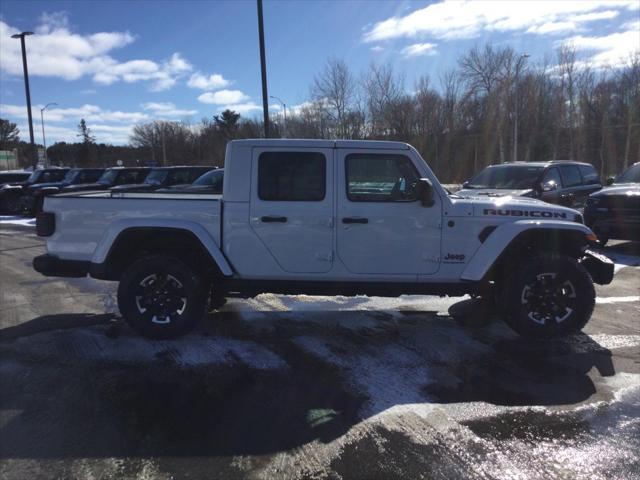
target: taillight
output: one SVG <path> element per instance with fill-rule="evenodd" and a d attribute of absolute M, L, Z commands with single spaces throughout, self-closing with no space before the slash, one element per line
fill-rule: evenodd
<path fill-rule="evenodd" d="M 42 212 L 37 214 L 36 219 L 36 231 L 37 235 L 43 237 L 47 237 L 53 235 L 55 231 L 55 214 L 48 212 Z"/>

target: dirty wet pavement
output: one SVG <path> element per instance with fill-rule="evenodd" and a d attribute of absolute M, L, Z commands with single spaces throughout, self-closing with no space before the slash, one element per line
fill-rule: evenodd
<path fill-rule="evenodd" d="M 598 299 L 594 316 L 583 335 L 549 342 L 530 341 L 518 337 L 474 300 L 406 296 L 400 299 L 286 296 L 263 295 L 251 300 L 230 300 L 220 313 L 209 316 L 198 331 L 177 341 L 152 342 L 134 335 L 119 318 L 115 306 L 115 284 L 84 279 L 44 278 L 30 268 L 30 259 L 45 249 L 30 227 L 0 227 L 0 477 L 5 478 L 527 478 L 640 478 L 640 267 L 638 244 L 620 243 L 605 250 L 618 263 L 614 284 L 597 288 Z"/>

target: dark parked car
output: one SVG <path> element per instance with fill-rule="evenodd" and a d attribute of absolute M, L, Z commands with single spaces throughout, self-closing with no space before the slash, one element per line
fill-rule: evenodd
<path fill-rule="evenodd" d="M 600 190 L 602 186 L 599 175 L 592 165 L 573 161 L 560 161 L 556 160 L 541 162 L 518 162 L 488 166 L 468 181 L 464 183 L 462 189 L 456 193 L 463 197 L 482 196 L 498 197 L 505 196 L 520 196 L 537 198 L 546 202 L 558 204 L 578 209 L 584 207 L 587 197 L 595 191 Z"/>
<path fill-rule="evenodd" d="M 84 169 L 73 168 L 75 169 L 68 170 L 65 176 L 61 181 L 55 182 L 37 183 L 29 186 L 25 189 L 21 198 L 21 209 L 24 213 L 32 215 L 37 213 L 42 210 L 42 205 L 45 196 L 59 193 L 65 187 L 72 185 L 84 184 L 96 182 L 104 172 L 105 169 L 90 168 Z"/>
<path fill-rule="evenodd" d="M 0 188 L 5 185 L 15 183 L 22 182 L 27 180 L 31 174 L 31 172 L 17 171 L 2 171 L 0 174 Z"/>
<path fill-rule="evenodd" d="M 215 194 L 221 194 L 222 192 L 224 173 L 224 169 L 215 169 L 217 170 L 212 170 L 200 176 L 191 184 L 180 184 L 170 187 L 156 190 L 156 192 L 169 193 L 192 193 Z"/>
<path fill-rule="evenodd" d="M 62 193 L 69 193 L 93 190 L 106 190 L 118 185 L 129 184 L 142 183 L 148 174 L 150 169 L 146 167 L 136 167 L 132 168 L 115 167 L 106 169 L 97 181 L 93 183 L 88 183 L 66 186 L 59 191 Z"/>
<path fill-rule="evenodd" d="M 133 184 L 129 185 L 125 184 L 112 188 L 111 191 L 115 193 L 136 192 L 152 192 L 162 188 L 180 184 L 190 184 L 203 174 L 215 167 L 197 166 L 176 166 L 174 167 L 169 167 L 153 168 L 141 184 Z"/>
<path fill-rule="evenodd" d="M 595 232 L 603 246 L 611 238 L 626 240 L 640 241 L 640 163 L 636 163 L 614 179 L 609 186 L 589 196 L 584 212 L 585 223 Z"/>
<path fill-rule="evenodd" d="M 24 181 L 8 184 L 0 187 L 0 212 L 8 214 L 15 214 L 20 213 L 21 203 L 21 197 L 28 187 L 35 184 L 40 183 L 57 182 L 63 180 L 69 168 L 48 168 L 36 170 Z"/>

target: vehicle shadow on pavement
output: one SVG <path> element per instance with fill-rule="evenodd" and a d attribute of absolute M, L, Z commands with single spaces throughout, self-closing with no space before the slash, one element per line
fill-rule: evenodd
<path fill-rule="evenodd" d="M 366 418 L 398 405 L 480 401 L 503 405 L 560 405 L 584 401 L 596 391 L 588 373 L 594 365 L 603 376 L 614 374 L 611 353 L 585 335 L 551 342 L 525 341 L 494 321 L 472 326 L 431 311 L 413 310 L 394 314 L 382 311 L 326 311 L 262 312 L 249 322 L 231 308 L 210 317 L 208 325 L 200 331 L 175 341 L 151 342 L 132 333 L 125 325 L 119 325 L 115 336 L 110 316 L 65 316 L 63 329 L 59 329 L 61 318 L 41 317 L 21 326 L 0 330 L 0 366 L 4 387 L 0 393 L 0 410 L 14 412 L 0 426 L 0 458 L 214 457 L 267 454 L 294 449 L 314 441 L 330 442 Z"/>

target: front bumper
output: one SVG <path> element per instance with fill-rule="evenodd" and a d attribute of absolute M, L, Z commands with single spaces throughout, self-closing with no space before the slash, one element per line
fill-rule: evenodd
<path fill-rule="evenodd" d="M 614 274 L 614 264 L 608 257 L 590 250 L 586 250 L 581 263 L 587 270 L 593 279 L 593 282 L 602 285 L 606 285 L 612 282 Z"/>
<path fill-rule="evenodd" d="M 49 254 L 44 254 L 34 258 L 33 263 L 33 268 L 38 272 L 45 276 L 69 277 L 73 277 L 77 278 L 84 277 L 89 273 L 90 262 L 86 261 L 72 260 L 65 260 Z"/>

